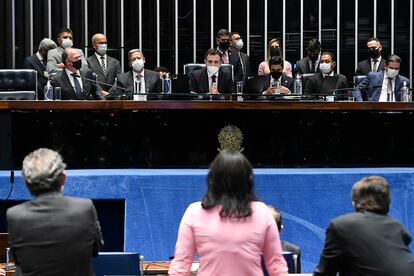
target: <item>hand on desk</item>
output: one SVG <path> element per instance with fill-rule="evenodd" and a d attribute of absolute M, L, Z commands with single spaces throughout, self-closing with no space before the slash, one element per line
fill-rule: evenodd
<path fill-rule="evenodd" d="M 0 267 L 0 276 L 5 276 L 6 274 L 6 272 L 2 269 Z"/>
<path fill-rule="evenodd" d="M 265 95 L 280 94 L 290 94 L 291 92 L 287 87 L 281 86 L 279 87 L 269 87 L 267 90 L 263 91 L 264 96 Z"/>

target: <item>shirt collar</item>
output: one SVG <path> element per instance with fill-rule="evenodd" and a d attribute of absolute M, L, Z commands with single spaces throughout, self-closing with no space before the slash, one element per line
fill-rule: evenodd
<path fill-rule="evenodd" d="M 328 76 L 334 76 L 334 72 L 333 70 L 330 74 L 326 74 L 322 73 L 322 74 L 324 78 Z"/>
<path fill-rule="evenodd" d="M 379 62 L 380 62 L 382 58 L 381 55 L 377 58 L 375 59 Z M 370 61 L 373 62 L 374 60 L 374 58 L 370 58 Z"/>
<path fill-rule="evenodd" d="M 80 71 L 78 70 L 75 72 L 73 72 L 69 70 L 66 68 L 65 69 L 65 70 L 68 76 L 70 76 L 74 73 L 75 73 L 79 76 L 76 77 L 80 77 Z"/>
<path fill-rule="evenodd" d="M 145 69 L 145 68 L 139 73 L 135 72 L 137 71 L 132 70 L 134 79 L 135 79 L 137 75 L 141 75 L 143 78 L 145 74 L 144 75 Z"/>
<path fill-rule="evenodd" d="M 99 54 L 95 51 L 95 54 L 98 60 L 101 61 L 101 57 L 103 56 L 105 59 L 106 61 L 107 57 L 105 53 L 105 55 L 101 55 Z"/>

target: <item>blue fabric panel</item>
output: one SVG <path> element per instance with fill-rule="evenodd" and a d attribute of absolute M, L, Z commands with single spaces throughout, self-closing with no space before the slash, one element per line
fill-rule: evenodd
<path fill-rule="evenodd" d="M 257 195 L 263 202 L 276 206 L 283 211 L 284 219 L 284 229 L 281 234 L 282 238 L 300 246 L 302 250 L 302 272 L 312 272 L 319 259 L 319 255 L 323 245 L 326 227 L 331 219 L 339 215 L 353 211 L 350 196 L 352 185 L 364 176 L 373 175 L 383 175 L 390 183 L 392 194 L 392 201 L 390 215 L 401 221 L 413 235 L 414 231 L 414 168 L 355 168 L 353 169 L 255 169 L 255 180 Z M 168 260 L 168 257 L 174 254 L 174 247 L 181 217 L 189 203 L 201 200 L 204 193 L 207 170 L 199 169 L 166 169 L 162 170 L 142 169 L 128 169 L 124 170 L 69 170 L 64 190 L 65 195 L 84 197 L 95 199 L 125 199 L 125 251 L 138 252 L 144 255 L 145 260 Z M 31 198 L 19 176 L 20 172 L 16 172 L 17 177 L 11 199 L 26 200 Z M 8 191 L 9 172 L 0 170 L 0 198 L 4 200 Z"/>

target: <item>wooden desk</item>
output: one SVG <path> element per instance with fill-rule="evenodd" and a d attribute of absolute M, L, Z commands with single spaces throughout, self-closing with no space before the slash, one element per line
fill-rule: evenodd
<path fill-rule="evenodd" d="M 41 146 L 60 149 L 70 168 L 136 168 L 207 167 L 217 153 L 218 144 L 217 135 L 222 128 L 228 125 L 236 125 L 243 133 L 243 151 L 255 167 L 362 167 L 413 166 L 414 135 L 406 130 L 414 123 L 414 103 L 342 102 L 244 101 L 148 101 L 144 102 L 134 101 L 0 101 L 0 124 L 2 128 L 0 135 L 0 169 L 18 168 L 27 153 Z"/>
<path fill-rule="evenodd" d="M 12 270 L 10 271 L 6 271 L 6 276 L 14 276 L 14 272 L 16 271 Z M 5 264 L 4 263 L 0 263 L 0 269 L 1 267 L 4 271 L 5 269 Z"/>

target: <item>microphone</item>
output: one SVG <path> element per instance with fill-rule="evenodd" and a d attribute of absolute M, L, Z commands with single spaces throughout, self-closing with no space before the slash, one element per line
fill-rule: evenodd
<path fill-rule="evenodd" d="M 113 84 L 111 84 L 103 82 L 97 80 L 98 78 L 97 79 L 97 74 L 93 73 L 92 74 L 95 79 L 90 79 L 85 77 L 78 74 L 76 74 L 76 77 L 80 77 L 82 79 L 89 80 L 87 81 L 95 82 L 97 84 L 103 84 L 108 86 L 112 86 L 118 89 L 125 90 L 126 90 L 126 88 L 118 86 L 115 85 L 115 84 L 117 80 L 118 79 L 115 79 L 115 83 Z"/>

